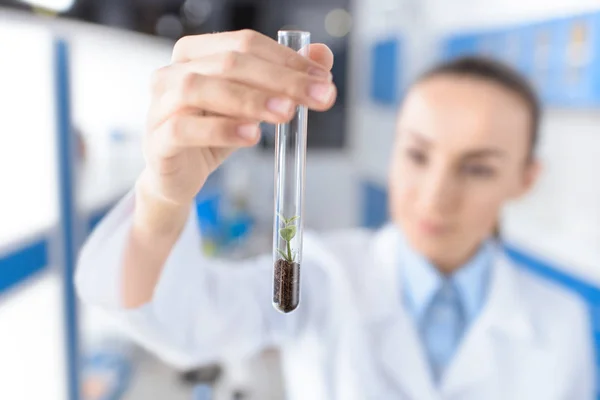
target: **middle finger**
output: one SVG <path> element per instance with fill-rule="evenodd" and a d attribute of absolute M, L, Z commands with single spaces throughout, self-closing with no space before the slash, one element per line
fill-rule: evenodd
<path fill-rule="evenodd" d="M 335 88 L 331 81 L 331 75 L 311 76 L 293 69 L 274 64 L 249 54 L 234 52 L 228 52 L 206 57 L 199 60 L 186 63 L 182 65 L 185 70 L 202 75 L 218 75 L 251 86 L 264 89 L 270 92 L 281 94 L 292 99 L 299 104 L 304 104 L 313 110 L 323 111 L 329 108 L 334 100 Z"/>

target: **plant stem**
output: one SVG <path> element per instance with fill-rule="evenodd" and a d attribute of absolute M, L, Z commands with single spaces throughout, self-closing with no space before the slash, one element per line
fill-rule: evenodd
<path fill-rule="evenodd" d="M 288 260 L 289 262 L 293 262 L 292 258 L 290 242 L 288 240 L 286 243 L 287 247 L 288 257 Z"/>

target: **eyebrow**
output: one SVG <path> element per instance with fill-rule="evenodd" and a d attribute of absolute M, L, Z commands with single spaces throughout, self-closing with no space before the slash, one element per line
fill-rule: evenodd
<path fill-rule="evenodd" d="M 489 157 L 503 157 L 507 154 L 504 150 L 497 148 L 483 148 L 470 151 L 466 153 L 461 157 L 464 159 L 475 159 Z M 430 139 L 418 132 L 413 130 L 408 130 L 414 140 L 418 142 L 422 145 L 426 147 L 431 147 L 432 143 Z"/>
<path fill-rule="evenodd" d="M 480 149 L 469 152 L 466 153 L 463 157 L 464 159 L 468 159 L 481 158 L 493 156 L 498 157 L 504 157 L 506 154 L 506 152 L 502 150 L 493 148 L 487 148 L 485 149 Z"/>

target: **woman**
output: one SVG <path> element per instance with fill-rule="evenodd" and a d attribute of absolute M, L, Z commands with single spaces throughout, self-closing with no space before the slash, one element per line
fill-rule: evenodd
<path fill-rule="evenodd" d="M 392 223 L 375 233 L 359 230 L 319 235 L 307 232 L 304 241 L 302 302 L 296 312 L 282 316 L 271 307 L 271 254 L 248 261 L 241 267 L 203 257 L 191 204 L 208 176 L 236 148 L 255 145 L 259 140 L 258 121 L 282 122 L 290 118 L 298 102 L 320 112 L 332 106 L 336 93 L 329 73 L 334 57 L 324 45 L 311 45 L 309 60 L 255 32 L 241 31 L 182 38 L 174 47 L 173 64 L 156 72 L 145 146 L 147 164 L 134 189 L 106 218 L 83 249 L 76 277 L 79 293 L 86 302 L 109 309 L 146 346 L 174 365 L 189 367 L 212 361 L 229 353 L 252 354 L 267 346 L 280 345 L 289 399 L 437 399 L 510 400 L 593 399 L 592 351 L 585 308 L 575 299 L 513 265 L 501 252 L 492 233 L 503 204 L 527 192 L 537 178 L 538 165 L 534 155 L 539 116 L 537 98 L 516 73 L 487 60 L 465 59 L 440 66 L 421 78 L 410 90 L 399 114 L 389 182 Z"/>

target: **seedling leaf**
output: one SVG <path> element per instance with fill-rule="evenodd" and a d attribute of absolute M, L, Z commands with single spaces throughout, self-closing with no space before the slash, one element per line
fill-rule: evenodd
<path fill-rule="evenodd" d="M 286 260 L 289 261 L 287 256 L 282 250 L 278 249 L 277 250 L 282 257 Z"/>
<path fill-rule="evenodd" d="M 297 230 L 295 226 L 291 225 L 290 226 L 286 226 L 285 228 L 280 229 L 280 235 L 286 242 L 290 242 L 294 237 L 296 233 Z"/>

